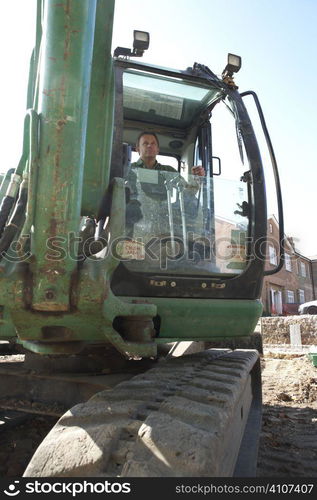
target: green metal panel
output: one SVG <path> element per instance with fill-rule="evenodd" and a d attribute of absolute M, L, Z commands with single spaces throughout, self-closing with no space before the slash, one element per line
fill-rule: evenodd
<path fill-rule="evenodd" d="M 205 340 L 215 338 L 247 336 L 252 333 L 262 312 L 262 306 L 260 300 L 228 300 L 206 299 L 176 299 L 150 298 L 151 302 L 157 306 L 158 315 L 161 317 L 160 338 L 170 338 L 186 340 Z"/>
<path fill-rule="evenodd" d="M 138 299 L 117 298 L 109 291 L 104 306 L 103 319 L 101 315 L 100 304 L 91 305 L 90 309 L 82 310 L 70 315 L 66 314 L 58 315 L 36 315 L 29 311 L 17 311 L 13 313 L 13 320 L 23 340 L 23 344 L 36 352 L 48 353 L 59 352 L 67 352 L 69 342 L 77 343 L 77 349 L 83 348 L 79 343 L 97 343 L 108 342 L 116 346 L 119 351 L 153 357 L 155 346 L 151 344 L 133 343 L 125 342 L 112 326 L 113 319 L 117 316 L 128 316 L 137 315 L 154 316 L 158 314 L 161 319 L 160 335 L 155 342 L 182 340 L 208 340 L 249 336 L 254 330 L 262 311 L 262 306 L 259 300 L 213 300 L 179 299 L 143 299 L 143 303 L 135 303 Z M 9 317 L 1 323 L 6 327 L 1 330 L 1 338 L 8 339 L 16 334 Z M 55 344 L 59 341 L 60 345 Z"/>

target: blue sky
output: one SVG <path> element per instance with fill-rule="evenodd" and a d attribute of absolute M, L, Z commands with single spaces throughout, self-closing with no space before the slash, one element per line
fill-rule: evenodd
<path fill-rule="evenodd" d="M 317 100 L 315 89 L 317 78 L 317 0 L 116 0 L 113 48 L 118 45 L 131 47 L 134 28 L 149 31 L 151 37 L 149 50 L 145 54 L 142 60 L 155 64 L 182 69 L 197 62 L 207 65 L 217 74 L 221 74 L 226 62 L 228 51 L 242 56 L 242 67 L 236 78 L 240 91 L 253 90 L 259 95 L 279 166 L 283 197 L 286 235 L 295 236 L 298 249 L 306 256 L 317 255 L 316 207 L 317 175 L 316 144 L 317 132 L 316 118 Z M 0 38 L 2 73 L 0 94 L 2 114 L 0 127 L 1 143 L 2 171 L 16 166 L 20 155 L 29 59 L 34 41 L 34 12 L 35 0 L 16 0 L 1 3 Z"/>

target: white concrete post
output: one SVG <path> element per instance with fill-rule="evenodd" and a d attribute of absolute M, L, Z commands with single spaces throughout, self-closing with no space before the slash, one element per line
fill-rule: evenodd
<path fill-rule="evenodd" d="M 294 324 L 290 325 L 290 342 L 292 346 L 302 346 L 301 336 L 300 325 L 298 324 Z"/>

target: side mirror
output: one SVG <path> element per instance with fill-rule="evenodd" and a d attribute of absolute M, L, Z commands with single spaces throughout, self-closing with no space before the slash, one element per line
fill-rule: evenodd
<path fill-rule="evenodd" d="M 211 157 L 212 173 L 211 171 L 212 176 L 220 176 L 221 174 L 221 159 L 219 157 L 213 156 Z M 218 166 L 218 170 L 215 169 L 215 160 L 217 160 Z"/>

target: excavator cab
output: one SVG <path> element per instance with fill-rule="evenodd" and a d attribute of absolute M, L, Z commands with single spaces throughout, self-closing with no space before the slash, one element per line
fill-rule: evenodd
<path fill-rule="evenodd" d="M 129 297 L 133 300 L 144 297 L 157 307 L 154 336 L 159 343 L 163 338 L 171 340 L 219 338 L 250 335 L 261 313 L 260 294 L 264 269 L 263 251 L 266 228 L 266 199 L 264 174 L 258 146 L 247 111 L 232 79 L 229 84 L 215 75 L 206 67 L 198 64 L 183 71 L 159 68 L 117 56 L 114 62 L 115 71 L 117 128 L 114 135 L 111 176 L 123 179 L 125 188 L 125 232 L 107 248 L 117 258 L 117 265 L 111 277 L 111 290 L 117 297 Z M 161 168 L 147 169 L 138 167 L 135 145 L 140 132 L 155 133 L 158 140 Z M 189 334 L 185 325 L 194 320 L 196 310 L 200 316 L 200 328 Z M 192 166 L 204 167 L 205 176 L 192 175 Z M 232 325 L 229 330 L 222 318 L 232 317 Z M 122 143 L 131 153 L 122 155 Z M 209 317 L 218 318 L 214 324 Z M 172 307 L 173 314 L 166 312 Z M 106 219 L 105 213 L 99 217 Z"/>
<path fill-rule="evenodd" d="M 128 241 L 119 241 L 123 260 L 112 281 L 116 294 L 127 293 L 130 282 L 135 286 L 134 295 L 182 296 L 183 281 L 178 284 L 174 280 L 185 278 L 187 285 L 191 285 L 192 297 L 211 297 L 211 280 L 227 280 L 241 275 L 248 265 L 248 244 L 251 240 L 252 196 L 251 172 L 243 172 L 250 167 L 248 158 L 236 118 L 235 104 L 228 99 L 224 92 L 206 82 L 190 81 L 190 71 L 181 75 L 153 75 L 154 68 L 126 67 L 122 73 L 122 60 L 118 69 L 122 75 L 123 91 L 123 140 L 134 146 L 138 134 L 144 130 L 152 130 L 159 139 L 161 154 L 165 163 L 173 160 L 175 172 L 163 170 L 149 170 L 136 167 L 130 168 L 125 176 L 128 198 L 126 220 Z M 205 176 L 200 178 L 191 174 L 192 165 L 204 166 Z M 139 207 L 138 221 L 133 219 L 133 208 Z M 219 156 L 213 155 L 213 148 Z"/>

